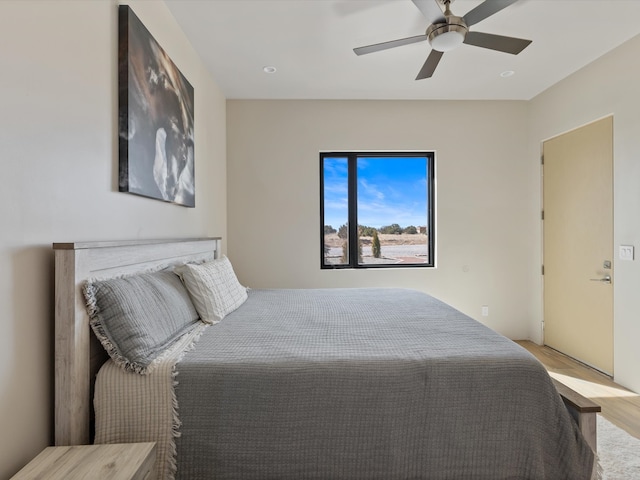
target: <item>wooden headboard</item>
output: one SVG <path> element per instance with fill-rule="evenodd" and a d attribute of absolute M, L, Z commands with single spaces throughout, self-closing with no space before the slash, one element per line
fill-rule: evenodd
<path fill-rule="evenodd" d="M 55 261 L 55 445 L 75 445 L 91 443 L 91 427 L 93 386 L 97 371 L 107 358 L 106 353 L 91 331 L 81 288 L 86 280 L 92 278 L 103 279 L 150 270 L 158 267 L 219 258 L 221 238 L 177 239 L 62 243 L 53 243 Z"/>

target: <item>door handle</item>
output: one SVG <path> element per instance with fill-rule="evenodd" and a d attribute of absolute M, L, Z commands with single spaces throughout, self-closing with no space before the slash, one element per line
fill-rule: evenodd
<path fill-rule="evenodd" d="M 596 281 L 610 284 L 611 282 L 611 277 L 610 275 L 606 275 L 602 278 L 592 279 L 589 280 L 592 281 Z"/>

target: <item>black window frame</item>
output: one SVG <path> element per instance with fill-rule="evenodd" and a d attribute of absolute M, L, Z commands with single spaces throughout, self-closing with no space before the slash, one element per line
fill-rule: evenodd
<path fill-rule="evenodd" d="M 431 151 L 358 152 L 320 152 L 320 249 L 320 261 L 321 269 L 355 269 L 390 268 L 435 268 L 435 245 L 436 241 L 435 232 L 435 152 Z M 359 264 L 358 259 L 358 230 L 357 207 L 358 198 L 357 191 L 357 158 L 371 158 L 372 157 L 398 158 L 415 157 L 427 159 L 427 220 L 428 242 L 428 262 L 412 264 Z M 324 188 L 324 158 L 347 158 L 348 166 L 348 233 L 349 263 L 333 265 L 325 263 L 324 202 L 325 195 Z"/>

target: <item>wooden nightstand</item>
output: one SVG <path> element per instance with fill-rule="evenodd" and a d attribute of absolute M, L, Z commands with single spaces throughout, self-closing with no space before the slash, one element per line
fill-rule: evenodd
<path fill-rule="evenodd" d="M 131 444 L 111 444 L 72 446 L 48 447 L 14 476 L 11 480 L 78 480 L 82 479 L 103 480 L 145 480 L 149 478 L 154 469 L 156 454 L 156 448 L 155 443 L 133 443 Z"/>

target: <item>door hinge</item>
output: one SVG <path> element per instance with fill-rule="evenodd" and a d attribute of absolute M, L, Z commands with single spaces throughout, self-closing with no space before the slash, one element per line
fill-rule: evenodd
<path fill-rule="evenodd" d="M 544 210 L 542 210 L 541 213 L 541 219 L 544 220 Z"/>
<path fill-rule="evenodd" d="M 544 155 L 541 155 L 541 164 L 544 165 Z"/>
<path fill-rule="evenodd" d="M 542 275 L 544 275 L 544 265 L 542 265 L 541 270 Z"/>

